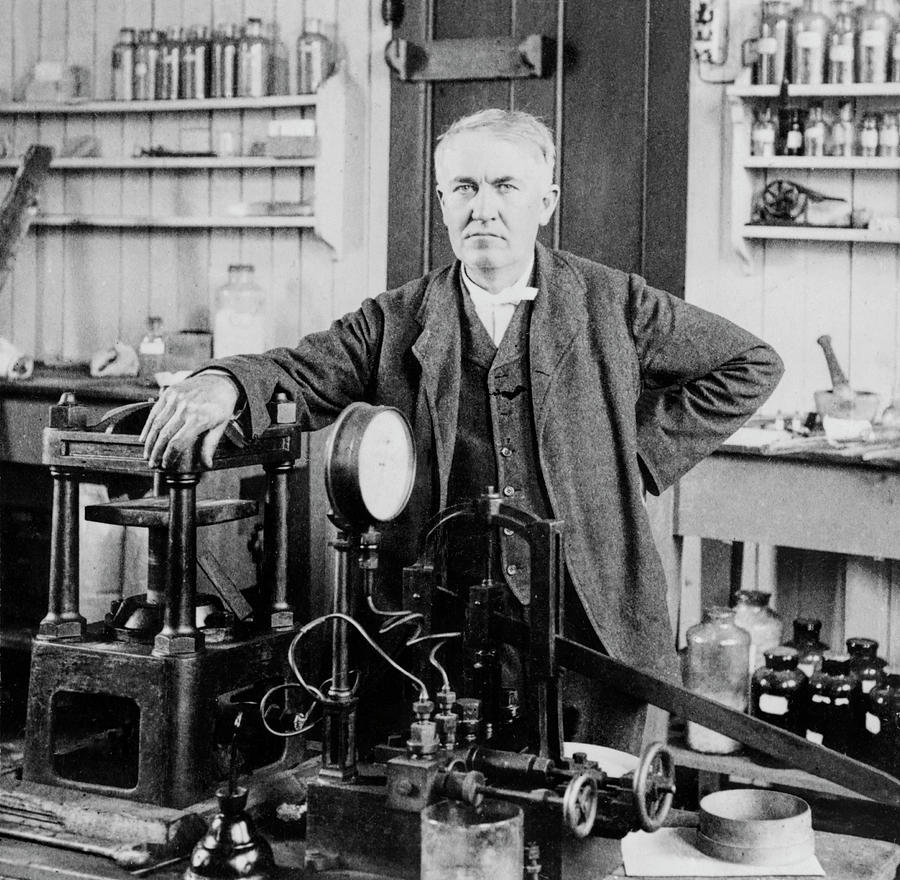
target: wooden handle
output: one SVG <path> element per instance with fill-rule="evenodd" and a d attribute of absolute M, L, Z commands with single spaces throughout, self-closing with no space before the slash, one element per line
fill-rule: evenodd
<path fill-rule="evenodd" d="M 817 341 L 823 350 L 831 379 L 834 390 L 844 389 L 849 389 L 849 381 L 842 369 L 837 359 L 832 346 L 831 336 L 826 334 L 819 337 Z"/>

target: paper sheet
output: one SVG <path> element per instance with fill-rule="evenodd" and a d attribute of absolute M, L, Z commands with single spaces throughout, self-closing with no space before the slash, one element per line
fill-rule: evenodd
<path fill-rule="evenodd" d="M 626 876 L 657 877 L 761 877 L 824 876 L 825 872 L 815 856 L 788 866 L 761 866 L 730 863 L 707 856 L 695 847 L 697 828 L 663 828 L 653 833 L 639 831 L 629 833 L 620 841 Z"/>

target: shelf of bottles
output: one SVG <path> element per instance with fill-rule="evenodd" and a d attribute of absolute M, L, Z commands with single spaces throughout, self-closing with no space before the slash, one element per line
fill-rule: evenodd
<path fill-rule="evenodd" d="M 30 224 L 36 227 L 63 227 L 77 229 L 108 228 L 161 229 L 185 229 L 312 228 L 317 224 L 313 215 L 254 215 L 205 217 L 201 216 L 136 216 L 104 215 L 38 214 Z"/>

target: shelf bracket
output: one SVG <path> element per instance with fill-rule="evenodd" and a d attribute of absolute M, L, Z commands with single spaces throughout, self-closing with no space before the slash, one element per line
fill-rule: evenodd
<path fill-rule="evenodd" d="M 521 39 L 505 37 L 447 39 L 426 42 L 421 45 L 396 37 L 389 42 L 385 50 L 385 61 L 402 82 L 420 82 L 480 80 L 493 80 L 546 77 L 552 73 L 555 55 L 553 39 L 539 34 L 531 34 Z"/>

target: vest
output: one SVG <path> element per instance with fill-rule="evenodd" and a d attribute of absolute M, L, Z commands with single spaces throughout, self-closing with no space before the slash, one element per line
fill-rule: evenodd
<path fill-rule="evenodd" d="M 550 506 L 537 461 L 537 446 L 532 409 L 528 355 L 530 301 L 519 302 L 499 348 L 495 346 L 479 318 L 469 297 L 461 293 L 461 382 L 456 441 L 448 485 L 448 504 L 471 500 L 492 484 L 507 503 L 543 518 L 550 517 Z M 500 552 L 493 578 L 508 585 L 520 605 L 527 606 L 530 600 L 530 561 L 528 544 L 505 528 L 500 537 Z M 451 541 L 448 569 L 477 581 L 484 575 L 481 555 L 478 535 L 462 530 L 460 535 Z"/>

